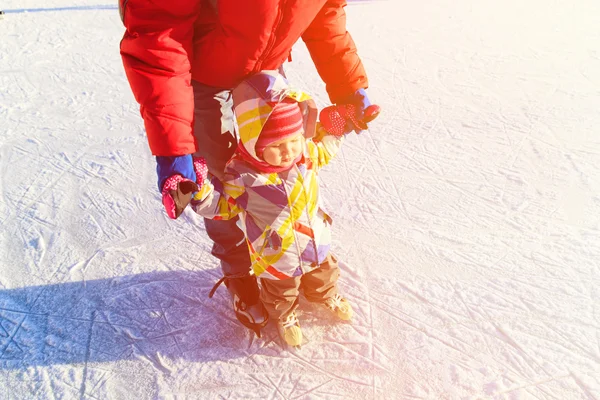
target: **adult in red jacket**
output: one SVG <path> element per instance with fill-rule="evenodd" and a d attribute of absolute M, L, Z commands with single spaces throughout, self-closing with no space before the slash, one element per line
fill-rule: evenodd
<path fill-rule="evenodd" d="M 234 152 L 237 142 L 232 110 L 231 89 L 246 77 L 261 70 L 278 70 L 290 56 L 292 47 L 300 37 L 305 43 L 333 104 L 356 104 L 359 114 L 370 104 L 366 96 L 367 78 L 350 34 L 346 31 L 345 0 L 120 0 L 119 9 L 126 29 L 120 48 L 126 74 L 136 99 L 140 104 L 150 149 L 157 159 L 158 187 L 163 193 L 163 200 L 176 197 L 174 212 L 165 205 L 170 216 L 176 218 L 187 204 L 186 191 L 178 187 L 164 188 L 165 183 L 172 175 L 196 181 L 192 157 L 204 157 L 212 174 L 221 176 L 226 162 Z M 258 289 L 255 278 L 250 272 L 250 260 L 243 234 L 233 221 L 204 220 L 206 231 L 214 243 L 212 254 L 220 259 L 226 285 L 233 296 L 236 315 L 241 322 L 256 331 L 266 323 L 267 317 L 258 299 Z"/>

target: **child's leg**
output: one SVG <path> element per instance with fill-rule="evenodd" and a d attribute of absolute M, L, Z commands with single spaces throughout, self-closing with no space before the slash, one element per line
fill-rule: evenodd
<path fill-rule="evenodd" d="M 282 280 L 260 279 L 261 291 L 260 296 L 263 303 L 269 314 L 271 320 L 276 321 L 280 335 L 287 344 L 291 346 L 300 346 L 302 342 L 303 337 L 295 311 L 297 307 L 299 294 L 300 278 L 298 277 Z"/>
<path fill-rule="evenodd" d="M 324 262 L 316 269 L 306 274 L 302 275 L 301 280 L 301 286 L 305 296 L 308 301 L 321 303 L 335 296 L 338 291 L 336 283 L 339 277 L 339 268 L 337 260 L 330 253 Z"/>
<path fill-rule="evenodd" d="M 284 319 L 297 308 L 300 282 L 300 277 L 293 278 L 282 280 L 264 279 L 260 279 L 261 290 L 260 293 L 260 299 L 267 310 L 270 317 L 276 321 Z"/>
<path fill-rule="evenodd" d="M 347 300 L 338 293 L 337 282 L 339 275 L 339 268 L 337 260 L 330 253 L 324 262 L 315 270 L 302 276 L 300 284 L 308 301 L 321 303 L 343 320 L 350 320 L 353 315 L 353 309 Z"/>

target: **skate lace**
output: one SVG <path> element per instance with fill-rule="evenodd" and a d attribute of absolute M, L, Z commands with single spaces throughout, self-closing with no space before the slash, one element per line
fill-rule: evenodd
<path fill-rule="evenodd" d="M 208 295 L 209 298 L 212 298 L 215 292 L 220 285 L 225 281 L 226 277 L 222 277 L 222 278 L 217 281 L 217 282 L 212 288 Z"/>
<path fill-rule="evenodd" d="M 287 329 L 293 326 L 298 325 L 299 325 L 299 321 L 294 311 L 293 313 L 289 314 L 287 318 L 283 321 L 282 326 L 285 329 Z"/>
<path fill-rule="evenodd" d="M 335 310 L 342 307 L 342 305 L 343 297 L 338 293 L 337 292 L 334 296 L 326 300 L 326 306 L 332 310 L 336 311 Z"/>

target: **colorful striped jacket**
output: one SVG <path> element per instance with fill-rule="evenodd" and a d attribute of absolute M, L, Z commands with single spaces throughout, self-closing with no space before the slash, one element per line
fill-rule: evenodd
<path fill-rule="evenodd" d="M 332 220 L 322 206 L 319 193 L 318 172 L 321 167 L 329 162 L 341 145 L 343 137 L 325 135 L 318 142 L 307 138 L 303 158 L 289 170 L 278 173 L 260 173 L 237 152 L 228 163 L 223 181 L 213 178 L 206 181 L 201 191 L 197 193 L 192 202 L 192 208 L 202 216 L 215 219 L 229 219 L 238 215 L 247 241 L 255 274 L 261 278 L 274 279 L 286 279 L 311 271 L 324 261 L 330 250 L 331 240 L 330 225 Z M 305 92 L 291 88 L 283 77 L 275 72 L 265 71 L 246 80 L 234 90 L 233 96 L 236 116 L 239 128 L 240 142 L 251 156 L 256 157 L 254 146 L 262 128 L 272 109 L 272 105 L 286 97 L 296 100 L 304 111 L 305 119 L 305 136 L 313 136 L 317 127 L 316 121 L 316 108 L 312 99 Z"/>

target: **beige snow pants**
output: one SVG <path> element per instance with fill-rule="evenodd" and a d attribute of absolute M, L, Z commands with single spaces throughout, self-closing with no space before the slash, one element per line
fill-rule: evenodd
<path fill-rule="evenodd" d="M 310 272 L 299 276 L 284 280 L 262 279 L 259 278 L 261 287 L 260 298 L 269 314 L 270 318 L 274 320 L 283 320 L 293 311 L 297 308 L 300 290 L 302 290 L 306 299 L 311 302 L 323 302 L 327 299 L 333 297 L 338 291 L 336 283 L 339 277 L 339 266 L 336 258 L 329 254 L 325 260 L 319 267 Z"/>

